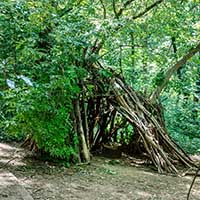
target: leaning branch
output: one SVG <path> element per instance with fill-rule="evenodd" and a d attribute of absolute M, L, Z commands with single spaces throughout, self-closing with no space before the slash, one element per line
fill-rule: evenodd
<path fill-rule="evenodd" d="M 195 47 L 190 49 L 188 53 L 184 56 L 175 64 L 171 67 L 170 67 L 166 73 L 164 78 L 162 82 L 155 90 L 152 94 L 151 97 L 151 101 L 154 102 L 155 102 L 157 98 L 158 99 L 159 96 L 163 89 L 165 88 L 169 81 L 172 75 L 179 69 L 192 57 L 198 52 L 200 51 L 200 43 Z"/>
<path fill-rule="evenodd" d="M 165 0 L 159 0 L 157 1 L 151 5 L 146 8 L 145 10 L 138 14 L 132 17 L 132 20 L 134 20 L 138 18 L 139 18 L 144 15 L 152 9 L 164 1 Z"/>

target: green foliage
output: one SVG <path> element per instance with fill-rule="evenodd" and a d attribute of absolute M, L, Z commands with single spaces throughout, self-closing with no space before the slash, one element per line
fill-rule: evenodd
<path fill-rule="evenodd" d="M 72 101 L 75 97 L 79 89 L 77 86 L 73 86 L 68 78 L 56 76 L 52 78 L 49 84 L 38 85 L 32 88 L 20 87 L 15 90 L 8 90 L 4 97 L 6 110 L 5 115 L 9 116 L 3 123 L 5 129 L 4 131 L 10 134 L 13 134 L 19 137 L 23 134 L 32 136 L 33 140 L 35 140 L 39 148 L 50 154 L 51 156 L 64 159 L 68 161 L 77 153 L 78 138 L 76 134 L 73 130 L 73 126 L 71 114 L 73 108 Z"/>
<path fill-rule="evenodd" d="M 183 134 L 174 133 L 174 134 L 172 133 L 171 135 L 174 140 L 187 152 L 190 154 L 200 154 L 200 138 L 190 137 L 187 136 Z"/>
<path fill-rule="evenodd" d="M 111 77 L 112 75 L 112 73 L 110 71 L 106 70 L 102 69 L 104 70 L 99 70 L 100 77 L 101 75 L 103 79 L 104 77 L 107 78 Z"/>
<path fill-rule="evenodd" d="M 156 86 L 160 86 L 162 83 L 164 79 L 164 72 L 162 71 L 160 72 L 159 72 L 153 80 L 152 83 Z"/>
<path fill-rule="evenodd" d="M 199 150 L 200 140 L 200 133 L 199 126 L 200 118 L 199 109 L 199 105 L 197 102 L 193 101 L 193 98 L 188 98 L 186 101 L 185 96 L 182 95 L 172 98 L 164 103 L 165 105 L 165 110 L 166 108 L 165 114 L 166 124 L 170 134 L 174 140 L 176 140 L 184 149 L 190 153 L 194 153 L 198 151 Z"/>

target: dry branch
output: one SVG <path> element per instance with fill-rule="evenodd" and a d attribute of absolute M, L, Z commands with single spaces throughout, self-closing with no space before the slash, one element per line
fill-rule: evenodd
<path fill-rule="evenodd" d="M 124 83 L 120 78 L 114 78 L 111 82 L 112 86 L 112 97 L 110 100 L 111 104 L 135 127 L 136 131 L 142 138 L 143 144 L 153 163 L 157 168 L 160 173 L 168 172 L 175 173 L 179 173 L 173 161 L 178 160 L 185 165 L 189 167 L 194 166 L 193 162 L 186 153 L 175 144 L 170 138 L 167 133 L 165 127 L 164 128 L 160 122 L 163 121 L 158 109 L 150 101 L 146 100 L 142 97 L 135 91 Z M 156 113 L 151 112 L 157 110 Z"/>

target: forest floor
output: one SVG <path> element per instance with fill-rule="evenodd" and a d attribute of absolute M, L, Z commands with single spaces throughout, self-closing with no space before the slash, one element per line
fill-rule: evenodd
<path fill-rule="evenodd" d="M 94 157 L 90 165 L 81 165 L 68 168 L 64 167 L 45 161 L 39 161 L 34 159 L 29 156 L 30 154 L 28 151 L 18 147 L 18 144 L 8 144 L 0 143 L 0 172 L 4 171 L 14 175 L 17 179 L 19 184 L 21 184 L 34 200 L 115 200 L 186 200 L 188 191 L 193 177 L 189 176 L 182 177 L 167 175 L 160 175 L 148 167 L 132 166 L 130 162 L 126 162 L 126 159 L 114 160 L 98 157 Z M 8 185 L 4 186 L 2 181 L 0 184 L 0 200 L 9 200 L 13 199 L 18 200 L 17 193 L 15 198 L 11 198 L 15 188 L 7 189 Z M 191 192 L 191 200 L 200 200 L 200 180 L 199 176 L 196 180 Z M 21 199 L 27 199 L 22 197 L 21 197 Z"/>

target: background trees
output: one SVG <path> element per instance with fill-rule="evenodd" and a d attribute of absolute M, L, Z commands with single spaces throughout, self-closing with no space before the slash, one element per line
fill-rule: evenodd
<path fill-rule="evenodd" d="M 155 94 L 154 101 L 159 101 L 163 104 L 167 128 L 172 136 L 190 152 L 198 151 L 199 137 L 198 127 L 199 119 L 199 65 L 198 44 L 199 40 L 198 5 L 197 1 L 165 1 L 161 0 L 155 1 L 147 0 L 142 2 L 138 0 L 116 1 L 98 0 L 92 1 L 88 0 L 60 1 L 8 1 L 1 2 L 0 21 L 0 39 L 1 51 L 0 55 L 1 111 L 1 130 L 5 133 L 12 132 L 16 134 L 29 135 L 29 143 L 32 147 L 42 149 L 53 156 L 68 159 L 89 160 L 87 151 L 82 150 L 85 144 L 88 149 L 93 148 L 98 144 L 107 140 L 129 143 L 135 128 L 126 123 L 106 101 L 110 95 L 110 84 L 109 80 L 113 77 L 121 76 L 126 83 L 142 93 L 144 98 L 150 97 L 162 84 L 166 77 L 166 72 L 189 52 L 191 48 L 196 48 L 189 61 L 181 64 L 167 79 L 167 86 L 160 96 Z M 24 81 L 23 77 L 31 79 L 31 85 Z M 78 141 L 82 142 L 82 148 L 78 148 Z M 83 133 L 85 139 L 78 139 Z M 9 83 L 14 86 L 10 88 L 6 87 Z M 105 80 L 103 85 L 98 78 Z M 97 65 L 101 69 L 95 69 Z"/>

